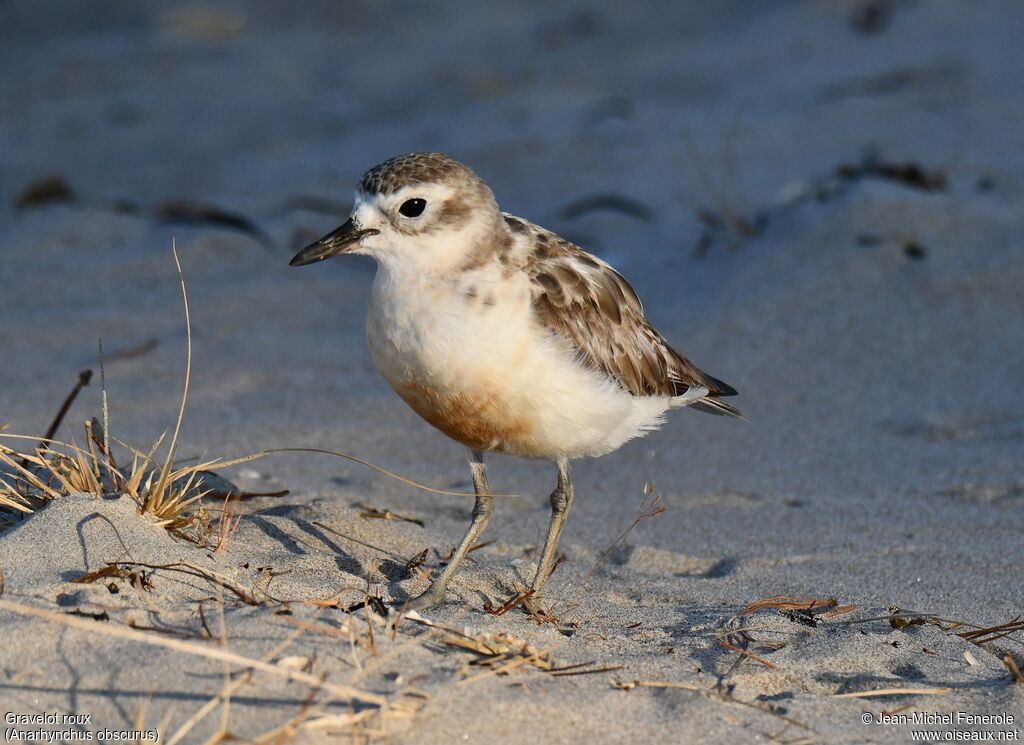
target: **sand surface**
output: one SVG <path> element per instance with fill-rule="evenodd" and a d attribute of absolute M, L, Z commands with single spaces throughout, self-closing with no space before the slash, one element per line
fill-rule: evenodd
<path fill-rule="evenodd" d="M 503 208 L 561 232 L 616 265 L 636 288 L 656 326 L 702 367 L 738 387 L 749 424 L 681 411 L 658 433 L 574 469 L 577 497 L 545 601 L 559 622 L 539 624 L 520 611 L 488 615 L 529 578 L 547 521 L 552 465 L 491 456 L 491 484 L 503 497 L 481 548 L 428 620 L 476 639 L 503 635 L 529 645 L 532 662 L 589 674 L 556 675 L 520 661 L 502 676 L 440 630 L 405 620 L 395 634 L 354 605 L 369 596 L 400 602 L 427 582 L 402 562 L 429 548 L 426 569 L 435 569 L 466 527 L 470 501 L 425 493 L 355 464 L 318 454 L 278 454 L 222 473 L 244 489 L 291 494 L 247 501 L 237 535 L 219 555 L 167 535 L 122 498 L 67 497 L 0 533 L 3 598 L 96 626 L 82 630 L 0 609 L 0 710 L 91 714 L 78 732 L 158 727 L 165 743 L 226 686 L 222 662 L 99 632 L 120 628 L 217 649 L 222 608 L 229 650 L 386 698 L 383 711 L 259 671 L 237 681 L 227 714 L 217 705 L 179 740 L 204 743 L 222 725 L 242 740 L 446 742 L 906 742 L 918 726 L 862 723 L 863 712 L 1010 714 L 1016 723 L 936 725 L 931 730 L 1024 730 L 1024 686 L 1014 686 L 1002 660 L 1008 651 L 1024 666 L 1024 633 L 977 645 L 939 624 L 892 627 L 892 608 L 989 627 L 1024 612 L 1024 289 L 1024 16 L 1014 2 L 993 1 L 894 2 L 878 28 L 849 2 L 583 4 L 431 3 L 428 11 L 374 3 L 0 3 L 0 421 L 27 435 L 43 432 L 80 369 L 96 366 L 98 338 L 103 338 L 112 433 L 143 448 L 173 425 L 183 384 L 186 334 L 170 241 L 175 238 L 190 293 L 195 360 L 179 456 L 229 458 L 272 447 L 315 447 L 348 452 L 443 490 L 471 489 L 464 451 L 414 416 L 372 369 L 362 333 L 372 265 L 349 260 L 290 270 L 292 252 L 344 221 L 355 180 L 367 167 L 402 151 L 441 149 L 468 163 L 492 185 Z M 857 608 L 835 615 L 741 610 L 774 595 L 829 599 Z M 102 409 L 97 376 L 74 406 L 60 434 L 83 441 L 82 422 Z M 66 181 L 72 199 L 18 207 L 27 188 L 53 175 Z M 246 217 L 264 236 L 194 220 L 196 203 Z M 647 482 L 667 509 L 616 543 L 644 500 Z M 136 566 L 179 562 L 220 574 L 257 604 L 194 574 Z M 837 699 L 838 694 L 890 688 L 949 689 L 936 694 Z M 69 580 L 119 561 L 125 574 L 82 585 Z M 363 505 L 423 522 L 362 518 Z M 762 661 L 720 646 L 730 638 Z"/>

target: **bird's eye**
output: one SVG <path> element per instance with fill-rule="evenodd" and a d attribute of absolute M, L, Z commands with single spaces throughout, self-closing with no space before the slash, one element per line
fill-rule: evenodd
<path fill-rule="evenodd" d="M 414 198 L 405 201 L 399 209 L 400 214 L 408 218 L 414 218 L 420 216 L 423 212 L 426 206 L 426 200 L 419 198 Z"/>

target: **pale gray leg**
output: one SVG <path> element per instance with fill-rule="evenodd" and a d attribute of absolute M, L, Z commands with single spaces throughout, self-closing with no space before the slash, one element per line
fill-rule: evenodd
<path fill-rule="evenodd" d="M 558 470 L 558 478 L 557 485 L 550 497 L 552 512 L 546 539 L 538 566 L 537 572 L 530 588 L 534 594 L 532 599 L 536 600 L 548 579 L 553 568 L 552 564 L 559 539 L 572 502 L 574 497 L 574 489 L 572 484 L 568 460 L 560 457 L 556 462 Z"/>
<path fill-rule="evenodd" d="M 435 605 L 444 600 L 446 588 L 466 554 L 486 527 L 492 515 L 492 498 L 488 483 L 482 451 L 472 451 L 471 469 L 476 499 L 472 512 L 472 523 L 446 566 L 433 581 L 425 592 L 408 602 L 406 609 L 419 611 Z"/>

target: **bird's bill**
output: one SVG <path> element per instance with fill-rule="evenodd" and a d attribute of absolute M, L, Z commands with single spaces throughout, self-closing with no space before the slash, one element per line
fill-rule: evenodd
<path fill-rule="evenodd" d="M 358 247 L 360 240 L 364 237 L 376 234 L 380 231 L 373 229 L 358 229 L 351 218 L 350 219 L 341 226 L 317 241 L 307 246 L 294 256 L 290 262 L 290 266 L 302 266 L 318 262 L 339 254 L 349 252 Z"/>

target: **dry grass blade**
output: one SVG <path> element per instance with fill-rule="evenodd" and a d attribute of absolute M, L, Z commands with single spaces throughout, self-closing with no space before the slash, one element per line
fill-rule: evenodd
<path fill-rule="evenodd" d="M 487 613 L 494 616 L 501 616 L 513 609 L 529 601 L 535 591 L 531 589 L 517 595 L 512 598 L 500 606 L 495 608 L 489 601 L 484 603 L 483 610 Z"/>
<path fill-rule="evenodd" d="M 405 484 L 424 491 L 438 495 L 476 498 L 476 493 L 460 492 L 437 489 L 412 480 L 372 463 L 344 453 L 317 448 L 295 448 L 280 448 L 270 449 L 257 454 L 256 458 L 270 453 L 293 452 L 301 452 L 325 454 L 344 459 L 362 465 Z M 514 494 L 493 494 L 493 498 L 512 498 L 522 496 Z M 243 461 L 234 461 L 220 464 L 222 468 L 227 465 L 235 465 L 255 458 L 250 457 Z"/>
<path fill-rule="evenodd" d="M 78 380 L 73 388 L 66 398 L 55 417 L 48 428 L 44 436 L 44 440 L 48 440 L 53 437 L 67 413 L 82 389 L 90 383 L 93 373 L 92 369 L 87 369 L 80 372 Z"/>
<path fill-rule="evenodd" d="M 583 675 L 596 674 L 617 671 L 626 668 L 622 665 L 614 665 L 610 666 L 605 666 L 594 668 L 571 670 L 548 670 L 552 677 L 565 677 Z"/>
<path fill-rule="evenodd" d="M 552 653 L 548 650 L 538 650 L 527 643 L 503 633 L 489 634 L 473 637 L 449 630 L 442 639 L 443 644 L 476 653 L 481 658 L 473 662 L 474 667 L 482 666 L 488 669 L 481 673 L 461 680 L 460 685 L 467 684 L 488 676 L 503 675 L 521 667 L 528 666 L 546 672 L 553 668 Z"/>
<path fill-rule="evenodd" d="M 491 545 L 496 541 L 493 540 L 489 540 L 476 543 L 467 550 L 465 558 L 468 558 L 471 554 Z M 452 546 L 446 554 L 442 556 L 438 553 L 440 561 L 444 563 L 449 562 L 454 555 L 454 554 L 458 546 Z"/>
<path fill-rule="evenodd" d="M 407 522 L 424 528 L 424 522 L 419 519 L 406 516 L 384 509 L 376 508 L 359 502 L 356 506 L 362 510 L 358 516 L 369 519 L 393 520 Z"/>
<path fill-rule="evenodd" d="M 142 590 L 150 590 L 153 586 L 151 578 L 142 570 L 122 568 L 115 564 L 109 564 L 102 568 L 88 573 L 69 581 L 75 584 L 90 584 L 102 579 L 117 578 L 129 581 L 133 587 Z"/>
<path fill-rule="evenodd" d="M 957 632 L 958 636 L 979 645 L 1001 638 L 1006 638 L 1024 646 L 1024 640 L 1011 635 L 1024 629 L 1024 620 L 1019 616 L 1003 624 L 985 627 L 967 621 L 947 618 L 933 614 L 905 611 L 894 609 L 886 615 L 862 618 L 838 622 L 853 625 L 857 625 L 880 621 L 887 621 L 895 628 L 911 625 L 930 624 L 937 626 L 947 632 L 952 632 L 965 627 L 970 631 Z"/>
<path fill-rule="evenodd" d="M 878 697 L 898 695 L 944 695 L 951 692 L 953 688 L 945 687 L 939 688 L 894 688 L 882 689 L 835 694 L 833 698 L 863 698 Z"/>
<path fill-rule="evenodd" d="M 725 641 L 719 641 L 720 646 L 731 651 L 737 652 L 741 655 L 761 664 L 771 669 L 777 669 L 776 665 L 742 648 Z"/>
<path fill-rule="evenodd" d="M 214 547 L 214 554 L 218 555 L 222 552 L 226 552 L 230 545 L 234 536 L 240 525 L 242 514 L 233 515 L 228 505 L 230 494 L 225 497 L 223 507 L 217 523 L 216 536 L 216 541 Z"/>
<path fill-rule="evenodd" d="M 415 566 L 419 555 L 412 557 L 405 557 L 395 552 L 374 545 L 343 533 L 318 521 L 310 521 L 313 525 L 327 531 L 333 535 L 379 552 L 393 558 L 407 566 Z"/>
<path fill-rule="evenodd" d="M 594 574 L 612 552 L 616 548 L 642 523 L 647 520 L 656 518 L 665 512 L 667 508 L 661 504 L 660 495 L 653 493 L 654 485 L 649 482 L 644 484 L 643 499 L 633 521 L 612 544 L 605 549 L 591 568 L 580 584 L 575 596 L 574 603 L 578 601 Z"/>
<path fill-rule="evenodd" d="M 59 482 L 64 493 L 77 493 L 102 494 L 104 490 L 101 479 L 97 474 L 96 457 L 90 453 L 88 458 L 80 451 L 68 455 L 47 449 L 38 451 L 50 475 Z"/>
<path fill-rule="evenodd" d="M 257 670 L 295 682 L 316 686 L 343 699 L 352 699 L 380 707 L 387 706 L 387 700 L 382 696 L 347 686 L 323 681 L 317 676 L 243 656 L 218 647 L 211 647 L 203 644 L 155 635 L 107 624 L 99 624 L 85 619 L 0 599 L 0 610 L 37 618 L 95 634 L 99 634 L 138 642 Z"/>
<path fill-rule="evenodd" d="M 1024 621 L 1019 615 L 1013 619 L 1005 623 L 992 626 L 959 633 L 958 636 L 974 643 L 980 645 L 999 639 L 1015 632 L 1024 630 Z"/>
<path fill-rule="evenodd" d="M 0 446 L 0 462 L 4 463 L 15 470 L 27 484 L 38 490 L 45 499 L 54 499 L 62 496 L 60 491 L 45 483 L 35 474 L 23 466 L 11 456 L 19 455 L 6 447 Z M 27 460 L 31 463 L 38 463 L 39 459 L 32 456 L 23 455 L 22 460 Z"/>
<path fill-rule="evenodd" d="M 167 494 L 168 486 L 179 434 L 184 415 L 190 381 L 192 353 L 191 326 L 187 292 L 183 274 L 175 243 L 172 240 L 172 251 L 179 277 L 182 294 L 186 328 L 186 365 L 184 386 L 177 419 L 166 458 L 155 488 L 148 490 L 144 498 L 143 512 L 152 512 L 162 518 L 179 514 L 174 494 Z"/>
<path fill-rule="evenodd" d="M 737 614 L 739 616 L 748 615 L 767 608 L 783 610 L 821 610 L 837 607 L 837 600 L 833 598 L 823 598 L 774 596 L 755 601 Z"/>
<path fill-rule="evenodd" d="M 221 587 L 230 591 L 243 602 L 254 607 L 263 604 L 256 596 L 243 588 L 239 587 L 222 575 L 187 562 L 176 562 L 165 564 L 152 564 L 137 562 L 116 562 L 113 566 L 128 567 L 138 567 L 159 570 L 175 571 L 205 580 L 217 587 Z"/>
<path fill-rule="evenodd" d="M 27 499 L 20 494 L 11 484 L 2 478 L 0 478 L 0 508 L 5 508 L 26 514 L 33 512 Z"/>
<path fill-rule="evenodd" d="M 849 605 L 840 606 L 827 611 L 821 614 L 823 618 L 834 618 L 854 612 L 863 608 L 859 605 L 851 604 Z"/>

